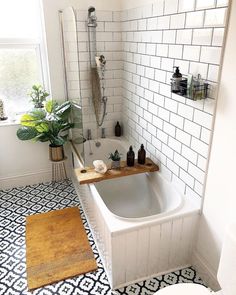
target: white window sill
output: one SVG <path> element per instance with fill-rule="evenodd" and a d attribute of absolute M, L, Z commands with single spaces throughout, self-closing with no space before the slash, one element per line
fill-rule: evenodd
<path fill-rule="evenodd" d="M 18 118 L 15 120 L 14 121 L 9 119 L 5 120 L 1 121 L 3 120 L 0 120 L 0 127 L 2 127 L 15 126 L 20 125 L 20 118 Z"/>

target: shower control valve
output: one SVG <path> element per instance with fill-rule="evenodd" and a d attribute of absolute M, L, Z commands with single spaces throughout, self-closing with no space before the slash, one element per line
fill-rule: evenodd
<path fill-rule="evenodd" d="M 101 137 L 104 138 L 106 138 L 105 133 L 105 128 L 102 128 L 102 133 Z"/>
<path fill-rule="evenodd" d="M 92 129 L 88 129 L 87 132 L 87 140 L 91 140 L 92 139 L 91 130 Z"/>

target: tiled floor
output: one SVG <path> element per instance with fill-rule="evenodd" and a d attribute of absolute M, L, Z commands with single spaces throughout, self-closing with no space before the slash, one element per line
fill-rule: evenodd
<path fill-rule="evenodd" d="M 73 186 L 70 182 L 57 183 L 53 186 L 49 183 L 2 191 L 0 191 L 0 295 L 27 295 L 31 294 L 36 295 L 50 295 L 54 294 L 61 295 L 84 295 L 88 294 L 101 295 L 108 294 L 117 295 L 121 294 L 134 295 L 138 294 L 147 295 L 152 294 L 159 289 L 172 284 L 183 282 L 193 282 L 202 284 L 202 281 L 193 268 L 189 268 L 145 281 L 127 287 L 116 291 L 111 291 L 107 278 L 87 222 L 79 201 Z M 55 210 L 74 206 L 79 206 L 83 222 L 99 268 L 96 272 L 90 273 L 62 281 L 53 285 L 38 289 L 31 293 L 27 291 L 26 271 L 25 260 L 25 216 L 32 214 Z"/>

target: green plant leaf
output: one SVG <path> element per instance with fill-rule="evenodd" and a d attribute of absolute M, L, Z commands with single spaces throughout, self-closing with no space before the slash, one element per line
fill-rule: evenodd
<path fill-rule="evenodd" d="M 32 86 L 32 89 L 36 91 L 39 91 L 41 87 L 41 85 L 36 85 L 36 84 Z"/>
<path fill-rule="evenodd" d="M 26 114 L 22 115 L 21 120 L 20 122 L 22 123 L 20 124 L 24 126 L 35 127 L 36 124 L 35 119 L 31 114 Z"/>
<path fill-rule="evenodd" d="M 117 151 L 119 150 L 115 150 L 115 152 L 114 153 L 110 153 L 109 156 L 108 160 L 109 159 L 110 159 L 114 161 L 119 161 L 121 158 L 122 154 Z"/>
<path fill-rule="evenodd" d="M 60 136 L 56 137 L 52 137 L 51 139 L 51 143 L 55 146 L 57 146 L 64 145 L 65 141 L 65 139 Z"/>
<path fill-rule="evenodd" d="M 53 106 L 53 102 L 54 101 L 50 100 L 46 102 L 45 107 L 46 111 L 49 113 L 53 112 L 52 111 Z"/>
<path fill-rule="evenodd" d="M 62 145 L 66 142 L 68 135 L 68 129 L 73 128 L 74 124 L 69 122 L 69 116 L 72 106 L 71 102 L 65 102 L 60 105 L 55 101 L 50 100 L 46 104 L 43 109 L 35 109 L 28 113 L 22 116 L 21 120 L 21 124 L 26 128 L 32 128 L 30 131 L 24 130 L 24 132 L 31 132 L 31 135 L 21 136 L 23 140 L 29 139 L 33 139 L 35 141 L 39 141 L 44 142 L 48 141 L 55 146 Z M 20 133 L 23 131 L 19 131 L 19 135 Z M 36 85 L 37 90 L 38 86 Z"/>
<path fill-rule="evenodd" d="M 46 113 L 45 110 L 41 109 L 36 109 L 32 110 L 29 114 L 33 117 L 34 117 L 35 120 L 40 120 L 45 118 L 46 117 Z"/>
<path fill-rule="evenodd" d="M 35 141 L 45 142 L 50 141 L 50 137 L 47 135 L 49 134 L 42 133 L 38 134 L 35 138 Z"/>
<path fill-rule="evenodd" d="M 32 89 L 30 93 L 29 92 L 29 96 L 32 98 L 32 102 L 34 102 L 36 107 L 37 106 L 42 105 L 42 103 L 47 99 L 45 98 L 49 96 L 49 93 L 46 92 L 42 85 L 36 85 L 36 84 L 32 86 Z"/>
<path fill-rule="evenodd" d="M 49 127 L 47 123 L 42 123 L 38 125 L 34 128 L 40 133 L 44 133 L 49 131 Z"/>
<path fill-rule="evenodd" d="M 64 126 L 61 130 L 61 131 L 65 131 L 71 129 L 69 128 L 74 128 L 74 125 L 76 124 L 72 123 L 68 123 L 61 125 Z"/>
<path fill-rule="evenodd" d="M 21 140 L 27 140 L 34 139 L 37 135 L 38 134 L 37 130 L 33 127 L 20 127 L 17 131 L 17 137 Z"/>
<path fill-rule="evenodd" d="M 55 110 L 55 114 L 59 116 L 64 120 L 67 120 L 71 110 L 71 102 L 69 101 L 67 101 L 61 104 L 61 105 L 56 107 Z"/>
<path fill-rule="evenodd" d="M 54 101 L 54 100 L 50 100 L 46 102 L 45 108 L 47 112 L 51 114 L 57 105 L 58 105 L 57 102 Z"/>

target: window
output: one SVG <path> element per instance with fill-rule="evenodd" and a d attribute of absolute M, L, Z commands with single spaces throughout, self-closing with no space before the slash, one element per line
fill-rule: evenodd
<path fill-rule="evenodd" d="M 0 1 L 0 98 L 4 100 L 8 113 L 13 113 L 18 114 L 32 108 L 28 94 L 33 84 L 43 84 L 48 90 L 48 86 L 45 68 L 45 62 L 43 57 L 44 48 L 42 40 L 42 25 L 40 17 L 40 12 L 41 10 L 39 0 L 8 0 L 6 1 Z"/>

